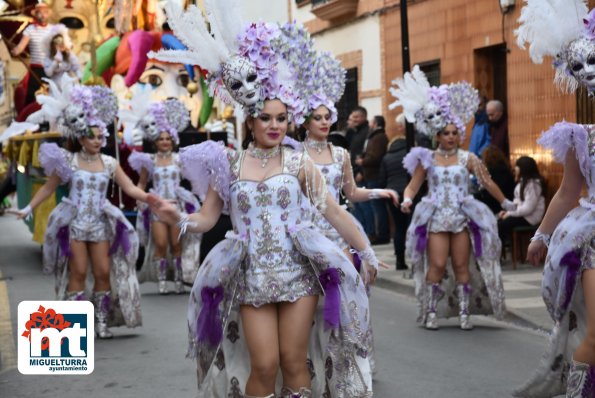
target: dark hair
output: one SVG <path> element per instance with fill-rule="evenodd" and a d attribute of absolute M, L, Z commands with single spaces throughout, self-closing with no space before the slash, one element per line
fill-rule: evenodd
<path fill-rule="evenodd" d="M 352 114 L 353 112 L 357 112 L 361 113 L 367 118 L 368 113 L 366 108 L 363 107 L 358 105 L 352 110 Z"/>
<path fill-rule="evenodd" d="M 488 170 L 492 170 L 498 166 L 505 165 L 510 171 L 510 162 L 502 150 L 497 147 L 493 145 L 490 145 L 484 149 L 481 156 L 483 161 L 485 165 Z"/>
<path fill-rule="evenodd" d="M 52 39 L 50 43 L 50 58 L 52 58 L 53 59 L 57 52 L 58 52 L 55 44 L 54 43 L 54 39 L 58 36 L 62 37 L 64 39 L 63 35 L 61 34 L 56 34 Z M 69 62 L 69 52 L 67 51 L 61 51 L 62 55 L 65 62 Z"/>
<path fill-rule="evenodd" d="M 244 150 L 248 148 L 249 144 L 254 141 L 254 138 L 252 132 L 249 127 L 248 124 L 248 119 L 252 118 L 252 116 L 248 116 L 244 124 L 243 133 L 244 131 L 244 138 L 242 142 L 242 147 Z"/>
<path fill-rule="evenodd" d="M 533 179 L 538 180 L 542 191 L 542 196 L 544 189 L 545 185 L 545 181 L 543 177 L 540 173 L 536 161 L 532 157 L 526 156 L 521 156 L 516 160 L 515 164 L 519 169 L 519 174 L 521 186 L 520 189 L 520 198 L 523 202 L 524 198 L 524 193 L 526 185 L 529 181 Z"/>
<path fill-rule="evenodd" d="M 378 128 L 380 128 L 384 129 L 386 125 L 385 118 L 381 115 L 376 115 L 375 117 L 374 115 L 374 120 Z"/>
<path fill-rule="evenodd" d="M 82 146 L 78 140 L 79 139 L 69 137 L 68 139 L 67 137 L 65 144 L 64 143 L 64 148 L 70 152 L 75 153 L 76 153 L 82 150 Z"/>

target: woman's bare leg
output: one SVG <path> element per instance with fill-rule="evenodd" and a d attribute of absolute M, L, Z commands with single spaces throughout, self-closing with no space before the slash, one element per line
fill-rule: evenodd
<path fill-rule="evenodd" d="M 71 255 L 69 261 L 69 278 L 67 290 L 71 292 L 80 291 L 84 291 L 88 264 L 88 255 L 87 246 L 85 242 L 75 240 L 71 240 L 70 243 Z"/>
<path fill-rule="evenodd" d="M 278 309 L 276 304 L 267 304 L 260 307 L 255 307 L 243 304 L 240 308 L 240 312 L 243 328 L 250 357 L 251 368 L 249 377 L 246 384 L 245 394 L 260 397 L 264 397 L 275 393 L 275 386 L 276 378 L 279 366 L 279 350 Z"/>
<path fill-rule="evenodd" d="M 302 387 L 310 389 L 311 383 L 310 373 L 307 366 L 307 355 L 309 338 L 316 309 L 318 300 L 318 296 L 310 296 L 301 298 L 295 302 L 291 303 L 283 303 L 279 304 L 279 332 L 280 364 L 283 377 L 283 384 L 297 393 Z"/>

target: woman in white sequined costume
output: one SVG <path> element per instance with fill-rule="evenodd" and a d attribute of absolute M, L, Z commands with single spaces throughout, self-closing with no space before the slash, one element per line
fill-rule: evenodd
<path fill-rule="evenodd" d="M 290 117 L 298 125 L 303 123 L 307 107 L 296 86 L 299 60 L 303 53 L 296 44 L 303 36 L 295 24 L 243 23 L 239 15 L 240 1 L 205 0 L 210 27 L 220 34 L 213 37 L 207 33 L 204 17 L 195 6 L 184 12 L 171 3 L 166 6 L 171 28 L 190 49 L 180 54 L 187 59 L 193 58 L 210 73 L 208 80 L 212 90 L 221 100 L 235 104 L 247 119 L 248 134 L 254 141 L 240 154 L 210 141 L 181 151 L 183 165 L 196 193 L 207 195 L 200 212 L 181 218 L 177 210 L 165 200 L 154 198 L 152 206 L 162 220 L 179 224 L 183 231 L 203 232 L 212 227 L 224 207 L 228 207 L 234 230 L 209 253 L 199 270 L 191 294 L 188 313 L 190 347 L 188 355 L 197 359 L 200 397 L 275 397 L 280 389 L 282 397 L 372 397 L 372 379 L 368 356 L 369 310 L 365 284 L 374 281 L 377 271 L 377 260 L 348 215 L 328 193 L 324 180 L 313 163 L 299 151 L 280 145 L 286 133 Z M 340 248 L 327 239 L 301 212 L 304 201 L 309 201 L 359 254 L 362 260 L 362 274 L 358 273 Z M 156 54 L 160 60 L 173 60 L 178 53 Z M 204 51 L 206 47 L 217 48 L 217 54 Z"/>
<path fill-rule="evenodd" d="M 529 246 L 527 259 L 538 267 L 546 253 L 542 284 L 542 295 L 548 311 L 554 322 L 548 346 L 537 369 L 525 384 L 515 391 L 515 396 L 530 398 L 554 397 L 565 393 L 567 398 L 595 397 L 595 130 L 594 126 L 562 122 L 554 125 L 540 137 L 537 143 L 553 151 L 553 158 L 565 166 L 561 184 L 551 201 L 544 217 Z M 544 13 L 544 3 L 529 1 L 521 11 L 521 25 L 516 32 L 520 44 L 529 43 L 531 59 L 539 64 L 544 56 L 553 57 L 557 83 L 572 91 L 580 85 L 585 86 L 591 94 L 595 91 L 595 83 L 592 79 L 593 66 L 590 60 L 595 49 L 595 41 L 592 34 L 595 23 L 595 9 L 589 13 L 586 2 L 576 0 L 550 3 L 548 12 Z M 556 27 L 555 37 L 548 36 L 553 23 Z M 581 197 L 582 188 L 586 185 L 586 196 Z"/>
<path fill-rule="evenodd" d="M 163 198 L 175 202 L 182 213 L 191 214 L 198 210 L 200 206 L 195 196 L 180 185 L 182 177 L 179 154 L 173 151 L 175 146 L 179 143 L 178 132 L 182 131 L 189 123 L 188 112 L 182 103 L 174 98 L 162 102 L 150 103 L 148 90 L 146 95 L 140 94 L 133 97 L 130 110 L 122 110 L 119 114 L 129 128 L 140 129 L 146 139 L 152 142 L 156 150 L 155 154 L 133 152 L 128 159 L 129 164 L 140 176 L 137 186 L 143 190 L 152 182 L 152 191 Z M 179 294 L 184 292 L 183 283 L 192 284 L 199 266 L 201 234 L 187 234 L 181 237 L 179 229 L 175 226 L 170 227 L 156 218 L 145 203 L 138 203 L 137 229 L 141 245 L 145 247 L 145 258 L 138 278 L 141 283 L 148 280 L 158 282 L 159 294 L 168 294 L 167 281 L 170 264 L 168 257 L 173 258 L 173 279 L 175 283 L 175 292 Z"/>
<path fill-rule="evenodd" d="M 418 320 L 428 329 L 438 329 L 437 318 L 459 316 L 461 329 L 468 330 L 474 328 L 469 319 L 470 314 L 494 314 L 498 319 L 504 314 L 504 295 L 500 267 L 501 243 L 498 237 L 496 219 L 486 206 L 472 197 L 468 191 L 470 175 L 474 174 L 485 189 L 504 206 L 511 208 L 511 202 L 507 201 L 498 186 L 493 182 L 484 166 L 476 156 L 458 148 L 464 139 L 465 123 L 472 118 L 479 102 L 477 91 L 465 82 L 431 88 L 423 74 L 416 65 L 412 72 L 395 82 L 399 88 L 390 90 L 398 100 L 394 105 L 401 105 L 408 120 L 415 123 L 418 130 L 435 140 L 438 146 L 435 151 L 424 148 L 413 148 L 403 160 L 403 164 L 413 178 L 405 190 L 401 208 L 406 214 L 411 211 L 412 202 L 424 181 L 428 181 L 428 193 L 416 207 L 407 234 L 405 260 L 413 267 L 419 310 Z M 471 253 L 478 266 L 469 266 Z M 417 102 L 411 100 L 413 92 L 416 96 Z M 452 268 L 446 266 L 450 257 Z"/>
<path fill-rule="evenodd" d="M 364 280 L 375 278 L 374 256 L 348 215 L 328 193 L 323 179 L 313 163 L 300 152 L 279 145 L 287 129 L 287 107 L 278 100 L 266 101 L 261 116 L 247 120 L 256 142 L 242 153 L 226 150 L 213 143 L 203 144 L 184 151 L 182 155 L 185 168 L 216 166 L 211 172 L 211 185 L 201 211 L 182 221 L 182 226 L 190 231 L 204 232 L 213 225 L 226 202 L 235 228 L 227 239 L 212 250 L 199 271 L 192 291 L 189 312 L 190 342 L 189 355 L 197 358 L 200 390 L 206 396 L 240 396 L 245 382 L 247 395 L 266 396 L 274 390 L 277 370 L 280 365 L 284 387 L 303 392 L 301 396 L 371 397 L 371 371 L 367 361 L 368 305 Z M 301 215 L 302 200 L 308 200 L 360 254 L 364 263 L 362 279 L 340 248 L 331 242 Z M 161 219 L 175 223 L 181 216 L 163 200 L 153 206 Z M 324 294 L 324 304 L 318 305 L 318 298 Z"/>
<path fill-rule="evenodd" d="M 63 149 L 52 143 L 45 143 L 40 146 L 39 160 L 49 178 L 32 199 L 28 206 L 19 212 L 19 217 L 26 217 L 35 207 L 52 194 L 60 184 L 69 184 L 69 194 L 51 213 L 46 229 L 43 250 L 44 273 L 55 273 L 57 298 L 61 300 L 84 300 L 91 291 L 95 309 L 96 324 L 95 329 L 97 336 L 103 339 L 113 337 L 107 326 L 125 325 L 130 327 L 141 326 L 140 295 L 135 266 L 138 253 L 138 238 L 135 230 L 118 208 L 109 203 L 107 195 L 110 179 L 114 180 L 128 195 L 141 201 L 146 200 L 147 194 L 136 187 L 113 158 L 99 153 L 107 137 L 104 120 L 114 120 L 118 102 L 107 88 L 78 86 L 65 82 L 60 89 L 50 83 L 50 97 L 37 97 L 42 106 L 41 115 L 52 123 L 58 121 L 58 128 L 68 139 L 69 150 Z M 86 286 L 89 257 L 91 265 L 92 285 Z M 106 110 L 108 101 L 112 103 L 114 109 Z"/>

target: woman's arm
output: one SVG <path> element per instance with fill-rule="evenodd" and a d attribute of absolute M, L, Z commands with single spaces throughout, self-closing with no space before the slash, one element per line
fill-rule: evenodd
<path fill-rule="evenodd" d="M 541 223 L 536 233 L 532 239 L 527 252 L 527 260 L 535 266 L 539 265 L 540 261 L 545 255 L 551 234 L 555 229 L 559 223 L 568 213 L 571 209 L 575 207 L 583 185 L 585 181 L 580 169 L 574 148 L 567 151 L 564 167 L 564 172 L 561 184 L 558 190 L 552 199 Z"/>
<path fill-rule="evenodd" d="M 37 206 L 48 198 L 48 197 L 55 192 L 61 181 L 60 177 L 55 173 L 50 176 L 46 182 L 37 192 L 26 207 L 19 211 L 17 216 L 19 219 L 26 218 Z"/>
<path fill-rule="evenodd" d="M 348 200 L 352 202 L 359 202 L 381 198 L 391 199 L 395 205 L 398 204 L 398 195 L 395 191 L 388 189 L 369 189 L 357 187 L 353 174 L 350 157 L 347 151 L 344 151 L 343 172 L 344 181 L 343 188 L 343 193 Z"/>
<path fill-rule="evenodd" d="M 488 193 L 502 205 L 506 200 L 506 198 L 499 187 L 495 184 L 490 175 L 487 169 L 483 163 L 475 155 L 470 153 L 469 156 L 469 160 L 467 164 L 469 171 L 473 173 L 477 177 L 480 184 L 482 186 L 488 191 Z"/>
<path fill-rule="evenodd" d="M 402 212 L 406 213 L 406 214 L 410 213 L 413 199 L 417 194 L 421 186 L 426 178 L 426 171 L 421 164 L 418 164 L 414 172 L 411 180 L 405 189 L 403 195 L 404 196 L 402 201 L 401 208 Z"/>
<path fill-rule="evenodd" d="M 203 233 L 212 229 L 217 222 L 221 214 L 223 207 L 223 200 L 219 197 L 218 193 L 209 186 L 206 197 L 199 212 L 183 217 L 182 218 L 177 208 L 172 203 L 153 194 L 148 195 L 148 202 L 153 212 L 158 216 L 160 220 L 172 226 L 178 225 L 182 232 L 192 232 Z"/>
<path fill-rule="evenodd" d="M 543 219 L 539 227 L 539 231 L 545 234 L 551 234 L 562 219 L 567 215 L 569 211 L 575 207 L 581 192 L 582 187 L 585 181 L 580 169 L 578 161 L 575 152 L 572 148 L 567 154 L 564 167 L 564 172 L 561 184 L 558 190 L 551 201 Z"/>
<path fill-rule="evenodd" d="M 148 180 L 148 171 L 144 168 L 142 168 L 140 173 L 139 174 L 139 178 L 138 182 L 136 186 L 143 191 L 145 191 Z"/>
<path fill-rule="evenodd" d="M 134 185 L 132 181 L 125 173 L 119 165 L 117 165 L 115 173 L 114 178 L 116 182 L 122 189 L 126 194 L 134 199 L 139 201 L 146 202 L 147 200 L 147 194 L 145 191 Z"/>
<path fill-rule="evenodd" d="M 46 58 L 44 64 L 44 70 L 45 74 L 49 77 L 52 77 L 55 73 L 58 67 L 58 62 L 54 59 Z"/>

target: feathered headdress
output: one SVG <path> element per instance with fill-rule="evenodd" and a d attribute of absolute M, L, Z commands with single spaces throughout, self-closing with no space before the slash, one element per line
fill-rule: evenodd
<path fill-rule="evenodd" d="M 117 99 L 111 90 L 105 87 L 97 86 L 84 86 L 77 84 L 76 80 L 67 75 L 63 75 L 58 85 L 51 79 L 44 79 L 49 85 L 49 95 L 37 95 L 37 102 L 41 105 L 41 109 L 28 117 L 27 121 L 33 123 L 49 122 L 51 128 L 61 132 L 64 136 L 74 139 L 89 135 L 89 127 L 99 127 L 105 138 L 109 135 L 106 126 L 113 122 L 117 113 Z"/>
<path fill-rule="evenodd" d="M 461 141 L 465 140 L 465 126 L 473 117 L 479 105 L 479 94 L 468 82 L 453 83 L 436 87 L 430 85 L 425 75 L 416 64 L 412 71 L 405 73 L 404 77 L 393 80 L 394 87 L 390 87 L 389 91 L 397 100 L 388 106 L 390 110 L 399 106 L 403 107 L 403 113 L 408 121 L 415 124 L 416 130 L 432 138 L 448 124 L 454 124 L 460 132 Z"/>
<path fill-rule="evenodd" d="M 173 98 L 160 102 L 151 102 L 151 92 L 148 90 L 140 90 L 136 90 L 127 107 L 119 110 L 119 118 L 120 124 L 124 124 L 126 135 L 128 130 L 135 129 L 141 130 L 146 139 L 153 141 L 157 140 L 162 132 L 166 132 L 170 134 L 175 144 L 179 144 L 179 138 L 178 133 L 184 130 L 187 126 L 190 120 L 188 112 L 183 103 L 178 100 Z"/>
<path fill-rule="evenodd" d="M 168 1 L 165 6 L 169 24 L 174 33 L 187 48 L 186 50 L 164 50 L 149 53 L 150 57 L 165 62 L 198 65 L 209 74 L 207 80 L 210 94 L 218 97 L 225 103 L 233 105 L 249 114 L 256 115 L 263 106 L 264 100 L 278 98 L 286 104 L 291 115 L 299 119 L 303 105 L 293 90 L 293 79 L 295 74 L 281 56 L 282 33 L 277 25 L 262 22 L 247 24 L 240 18 L 241 2 L 237 0 L 205 0 L 206 19 L 196 6 L 190 5 L 185 11 L 172 1 Z"/>
<path fill-rule="evenodd" d="M 528 43 L 530 57 L 534 63 L 541 64 L 545 56 L 553 58 L 553 65 L 555 69 L 555 82 L 564 92 L 574 92 L 580 84 L 585 84 L 591 93 L 595 90 L 595 82 L 589 84 L 590 79 L 586 79 L 581 76 L 587 63 L 587 56 L 595 50 L 593 40 L 595 36 L 595 9 L 589 13 L 587 4 L 585 0 L 525 0 L 526 3 L 523 8 L 519 20 L 520 26 L 514 32 L 517 37 L 517 43 L 523 50 Z"/>

